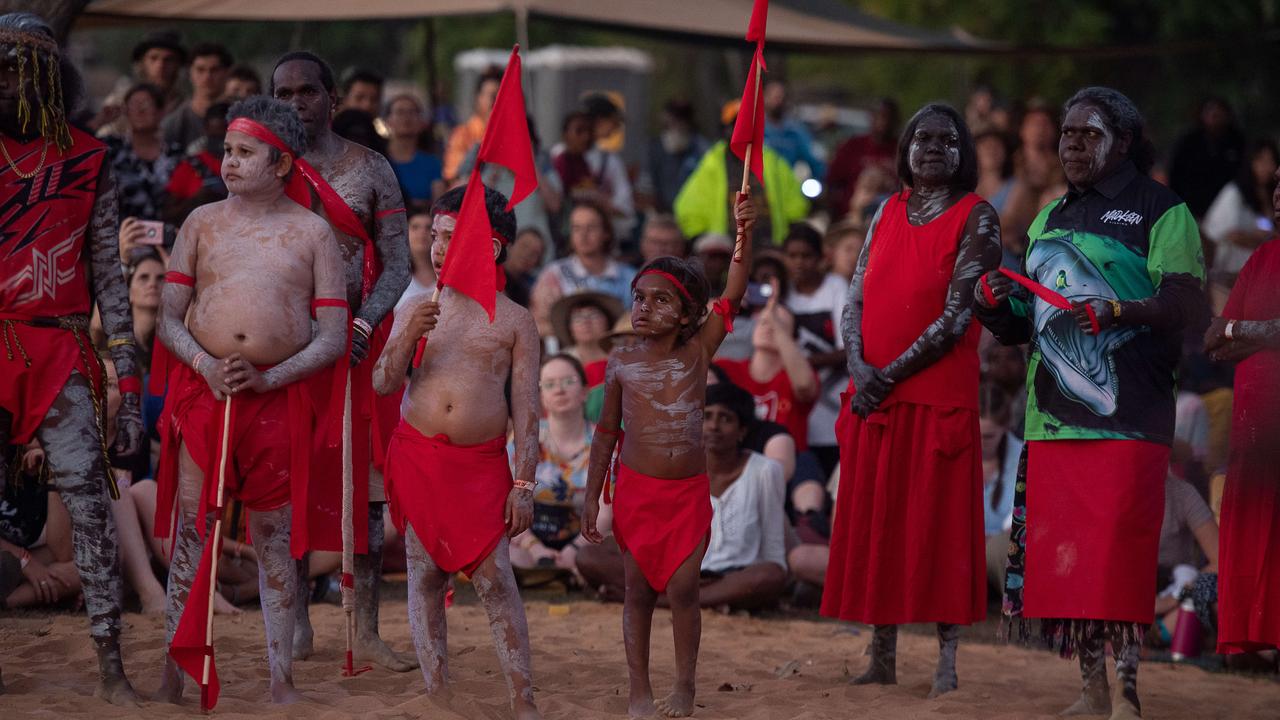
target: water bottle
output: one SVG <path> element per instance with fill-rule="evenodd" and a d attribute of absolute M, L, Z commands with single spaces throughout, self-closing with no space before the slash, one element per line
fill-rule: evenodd
<path fill-rule="evenodd" d="M 1192 600 L 1188 599 L 1183 601 L 1178 612 L 1171 645 L 1172 657 L 1174 661 L 1179 662 L 1198 657 L 1201 649 L 1202 628 Z"/>

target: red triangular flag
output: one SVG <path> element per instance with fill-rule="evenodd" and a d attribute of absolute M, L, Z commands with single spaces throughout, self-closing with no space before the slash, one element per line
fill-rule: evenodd
<path fill-rule="evenodd" d="M 445 256 L 438 282 L 439 287 L 451 287 L 479 303 L 487 312 L 491 323 L 494 319 L 496 307 L 496 294 L 500 288 L 497 275 L 502 274 L 502 268 L 496 265 L 493 254 L 493 232 L 486 209 L 485 189 L 477 170 L 472 170 L 457 219 L 455 229 Z"/>
<path fill-rule="evenodd" d="M 504 166 L 514 174 L 514 188 L 507 207 L 510 211 L 537 188 L 537 179 L 522 87 L 521 62 L 518 43 L 513 49 L 499 88 L 477 157 L 477 165 L 482 162 L 491 162 Z"/>
<path fill-rule="evenodd" d="M 757 73 L 765 71 L 762 40 L 757 45 L 752 61 L 730 142 L 730 147 L 733 153 L 745 162 L 748 144 L 751 146 L 750 168 L 752 173 L 763 186 L 763 162 L 764 128 L 765 124 L 763 103 L 759 101 L 759 88 L 757 82 Z"/>
<path fill-rule="evenodd" d="M 768 0 L 755 0 L 745 39 L 750 42 L 763 42 L 765 39 L 768 9 Z"/>
<path fill-rule="evenodd" d="M 178 666 L 197 682 L 201 682 L 204 660 L 207 654 L 209 658 L 210 670 L 208 686 L 201 686 L 201 704 L 203 711 L 211 710 L 216 704 L 221 689 L 214 661 L 212 644 L 206 641 L 210 596 L 210 586 L 213 557 L 220 543 L 216 537 L 207 537 L 198 568 L 169 648 L 169 654 Z"/>

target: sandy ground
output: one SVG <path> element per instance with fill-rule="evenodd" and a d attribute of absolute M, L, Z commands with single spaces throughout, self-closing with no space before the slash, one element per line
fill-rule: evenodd
<path fill-rule="evenodd" d="M 904 633 L 899 641 L 898 686 L 849 687 L 846 680 L 863 669 L 869 630 L 828 622 L 723 616 L 708 612 L 704 616 L 696 718 L 757 720 L 972 718 L 1003 720 L 1050 718 L 1073 701 L 1079 684 L 1076 666 L 1044 651 L 962 641 L 959 656 L 960 689 L 938 700 L 925 700 L 936 656 L 936 640 L 925 633 Z M 466 601 L 450 610 L 449 641 L 453 688 L 451 697 L 425 698 L 420 673 L 396 674 L 379 668 L 351 679 L 339 677 L 343 614 L 331 604 L 313 607 L 319 655 L 294 667 L 296 685 L 312 701 L 284 708 L 269 705 L 261 615 L 256 612 L 216 620 L 218 665 L 224 684 L 217 717 L 281 717 L 320 720 L 348 717 L 470 719 L 509 718 L 505 693 L 482 608 Z M 0 664 L 9 693 L 0 697 L 0 718 L 107 718 L 199 716 L 198 690 L 189 683 L 183 707 L 148 702 L 140 709 L 116 709 L 92 697 L 97 670 L 83 614 L 0 617 Z M 538 701 L 547 719 L 625 717 L 627 675 L 620 633 L 620 606 L 578 600 L 561 606 L 538 599 L 528 603 Z M 1207 672 L 1196 667 L 1151 663 L 1143 665 L 1139 683 L 1147 719 L 1280 719 L 1280 683 L 1265 678 Z M 139 692 L 155 690 L 163 655 L 163 621 L 159 617 L 128 615 L 125 638 L 126 666 Z M 654 692 L 664 695 L 673 678 L 669 613 L 659 610 L 654 623 Z M 405 603 L 403 599 L 383 601 L 383 633 L 396 649 L 411 651 Z M 987 626 L 969 632 L 988 634 Z"/>

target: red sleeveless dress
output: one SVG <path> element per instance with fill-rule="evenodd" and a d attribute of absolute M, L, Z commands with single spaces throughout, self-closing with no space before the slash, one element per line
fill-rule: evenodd
<path fill-rule="evenodd" d="M 985 542 L 982 508 L 981 451 L 977 412 L 979 373 L 977 349 L 980 327 L 975 321 L 956 345 L 934 364 L 897 384 L 879 409 L 864 421 L 848 409 L 855 388 L 845 393 L 836 427 L 842 464 L 821 613 L 827 617 L 873 624 L 932 622 L 967 624 L 983 619 L 986 608 Z M 942 313 L 965 225 L 981 197 L 970 193 L 934 221 L 916 228 L 906 218 L 907 190 L 888 199 L 873 236 L 864 277 L 862 332 L 865 361 L 882 368 L 907 350 Z"/>

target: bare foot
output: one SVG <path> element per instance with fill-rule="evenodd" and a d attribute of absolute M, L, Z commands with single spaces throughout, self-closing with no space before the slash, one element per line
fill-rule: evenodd
<path fill-rule="evenodd" d="M 1078 700 L 1058 714 L 1063 717 L 1083 715 L 1096 715 L 1105 716 L 1110 714 L 1112 710 L 1112 703 L 1104 686 L 1101 692 L 1083 692 Z"/>
<path fill-rule="evenodd" d="M 170 658 L 166 656 L 161 685 L 153 695 L 154 700 L 176 704 L 180 704 L 182 699 L 184 680 L 183 673 Z"/>
<path fill-rule="evenodd" d="M 289 683 L 277 683 L 273 681 L 271 685 L 271 694 L 272 702 L 276 704 L 292 704 L 306 700 L 305 696 L 301 694 Z"/>
<path fill-rule="evenodd" d="M 313 652 L 313 631 L 309 623 L 297 623 L 295 627 L 292 651 L 293 660 L 298 661 L 305 660 L 309 658 Z"/>
<path fill-rule="evenodd" d="M 124 707 L 141 707 L 139 698 L 126 677 L 121 676 L 104 678 L 95 691 L 96 696 L 113 705 Z"/>
<path fill-rule="evenodd" d="M 354 649 L 355 658 L 361 661 L 370 661 L 380 666 L 395 672 L 407 672 L 418 668 L 419 664 L 414 657 L 397 653 L 391 649 L 379 635 L 368 635 L 356 638 Z"/>
<path fill-rule="evenodd" d="M 530 704 L 521 708 L 517 708 L 515 712 L 516 720 L 542 720 L 542 716 L 536 707 Z"/>
<path fill-rule="evenodd" d="M 958 683 L 957 678 L 953 675 L 948 679 L 939 678 L 935 677 L 930 691 L 927 696 L 929 699 L 933 699 L 957 689 Z"/>
<path fill-rule="evenodd" d="M 1109 720 L 1140 720 L 1141 716 L 1139 711 L 1127 701 L 1124 701 L 1116 703 Z"/>
<path fill-rule="evenodd" d="M 628 712 L 631 718 L 647 718 L 652 717 L 657 713 L 657 709 L 651 695 L 639 697 L 633 696 L 630 701 Z"/>
<path fill-rule="evenodd" d="M 214 603 L 214 610 L 215 614 L 232 615 L 238 615 L 243 614 L 243 610 L 230 603 L 221 593 L 213 593 Z"/>
<path fill-rule="evenodd" d="M 677 689 L 665 698 L 656 703 L 656 708 L 661 715 L 667 717 L 687 717 L 693 714 L 694 706 L 694 691 Z"/>

